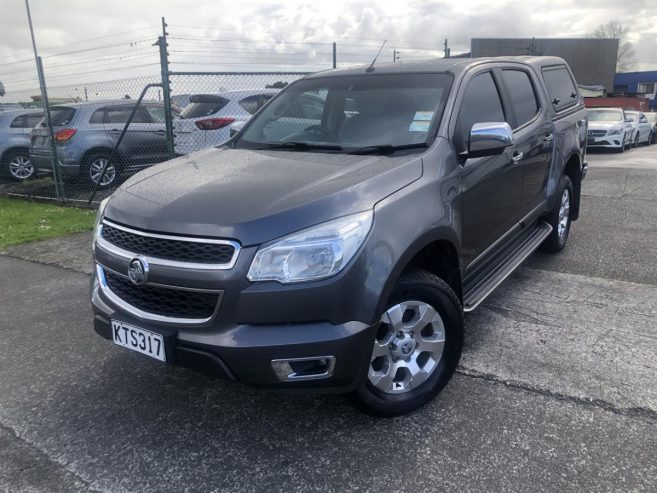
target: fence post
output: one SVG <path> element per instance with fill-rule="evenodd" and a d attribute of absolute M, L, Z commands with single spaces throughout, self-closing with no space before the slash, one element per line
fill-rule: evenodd
<path fill-rule="evenodd" d="M 333 42 L 332 45 L 333 67 L 334 69 L 337 68 L 337 46 L 336 42 Z"/>
<path fill-rule="evenodd" d="M 37 59 L 37 68 L 38 76 L 44 107 L 44 113 L 46 125 L 48 129 L 49 139 L 51 151 L 51 160 L 55 185 L 56 198 L 61 201 L 64 197 L 63 188 L 59 167 L 59 161 L 57 153 L 57 150 L 54 139 L 54 133 L 46 84 L 42 61 L 40 55 Z"/>
<path fill-rule="evenodd" d="M 168 65 L 167 36 L 165 17 L 162 17 L 162 31 L 163 35 L 158 38 L 159 51 L 160 55 L 161 75 L 162 90 L 165 115 L 165 120 L 167 143 L 167 155 L 168 159 L 173 159 L 175 155 L 172 112 L 170 90 L 169 69 Z"/>

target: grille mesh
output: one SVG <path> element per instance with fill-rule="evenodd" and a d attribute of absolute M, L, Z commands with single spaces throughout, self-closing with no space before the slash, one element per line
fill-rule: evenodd
<path fill-rule="evenodd" d="M 102 237 L 107 241 L 118 247 L 138 254 L 170 260 L 185 262 L 220 264 L 230 264 L 236 249 L 232 245 L 209 243 L 191 242 L 182 240 L 175 240 L 144 236 L 117 228 L 105 223 L 102 228 Z"/>
<path fill-rule="evenodd" d="M 606 130 L 589 130 L 589 134 L 590 136 L 599 137 L 604 136 L 608 133 L 607 132 Z"/>
<path fill-rule="evenodd" d="M 107 285 L 112 292 L 127 303 L 146 312 L 158 315 L 179 318 L 203 319 L 210 318 L 213 314 L 219 299 L 219 294 L 215 293 L 181 290 L 148 285 L 137 286 L 127 278 L 104 269 Z"/>

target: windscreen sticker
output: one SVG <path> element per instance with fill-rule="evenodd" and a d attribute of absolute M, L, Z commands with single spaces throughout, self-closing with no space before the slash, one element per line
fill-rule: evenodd
<path fill-rule="evenodd" d="M 430 125 L 431 121 L 421 121 L 415 120 L 410 124 L 409 128 L 409 132 L 428 132 L 429 130 Z"/>
<path fill-rule="evenodd" d="M 415 121 L 431 121 L 433 117 L 434 113 L 433 111 L 417 111 L 413 119 Z"/>

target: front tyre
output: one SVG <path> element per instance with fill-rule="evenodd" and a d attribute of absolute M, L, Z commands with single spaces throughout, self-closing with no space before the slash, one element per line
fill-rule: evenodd
<path fill-rule="evenodd" d="M 402 274 L 392 292 L 375 338 L 367 378 L 353 396 L 355 404 L 362 410 L 370 414 L 387 417 L 396 416 L 415 410 L 435 397 L 449 381 L 459 363 L 463 342 L 463 311 L 458 298 L 449 285 L 435 275 L 421 269 L 413 269 Z"/>
<path fill-rule="evenodd" d="M 86 158 L 82 170 L 84 182 L 90 187 L 98 186 L 98 189 L 106 189 L 116 185 L 118 181 L 118 170 L 116 164 L 110 161 L 111 154 L 103 151 L 93 153 Z"/>
<path fill-rule="evenodd" d="M 571 181 L 567 175 L 562 175 L 560 182 L 558 198 L 553 208 L 545 219 L 552 227 L 552 231 L 542 245 L 542 250 L 552 253 L 560 252 L 565 246 L 567 242 L 571 225 L 571 217 L 572 213 L 571 206 L 573 198 L 573 189 Z"/>
<path fill-rule="evenodd" d="M 35 170 L 31 162 L 28 151 L 10 151 L 3 159 L 3 170 L 12 180 L 19 181 L 24 181 L 35 177 Z"/>

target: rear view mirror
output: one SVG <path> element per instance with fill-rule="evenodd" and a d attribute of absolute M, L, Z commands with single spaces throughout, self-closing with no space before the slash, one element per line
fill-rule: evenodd
<path fill-rule="evenodd" d="M 496 155 L 501 154 L 505 149 L 513 144 L 513 133 L 511 128 L 507 122 L 487 122 L 485 123 L 477 123 L 473 125 L 469 135 L 467 158 L 472 158 Z"/>

